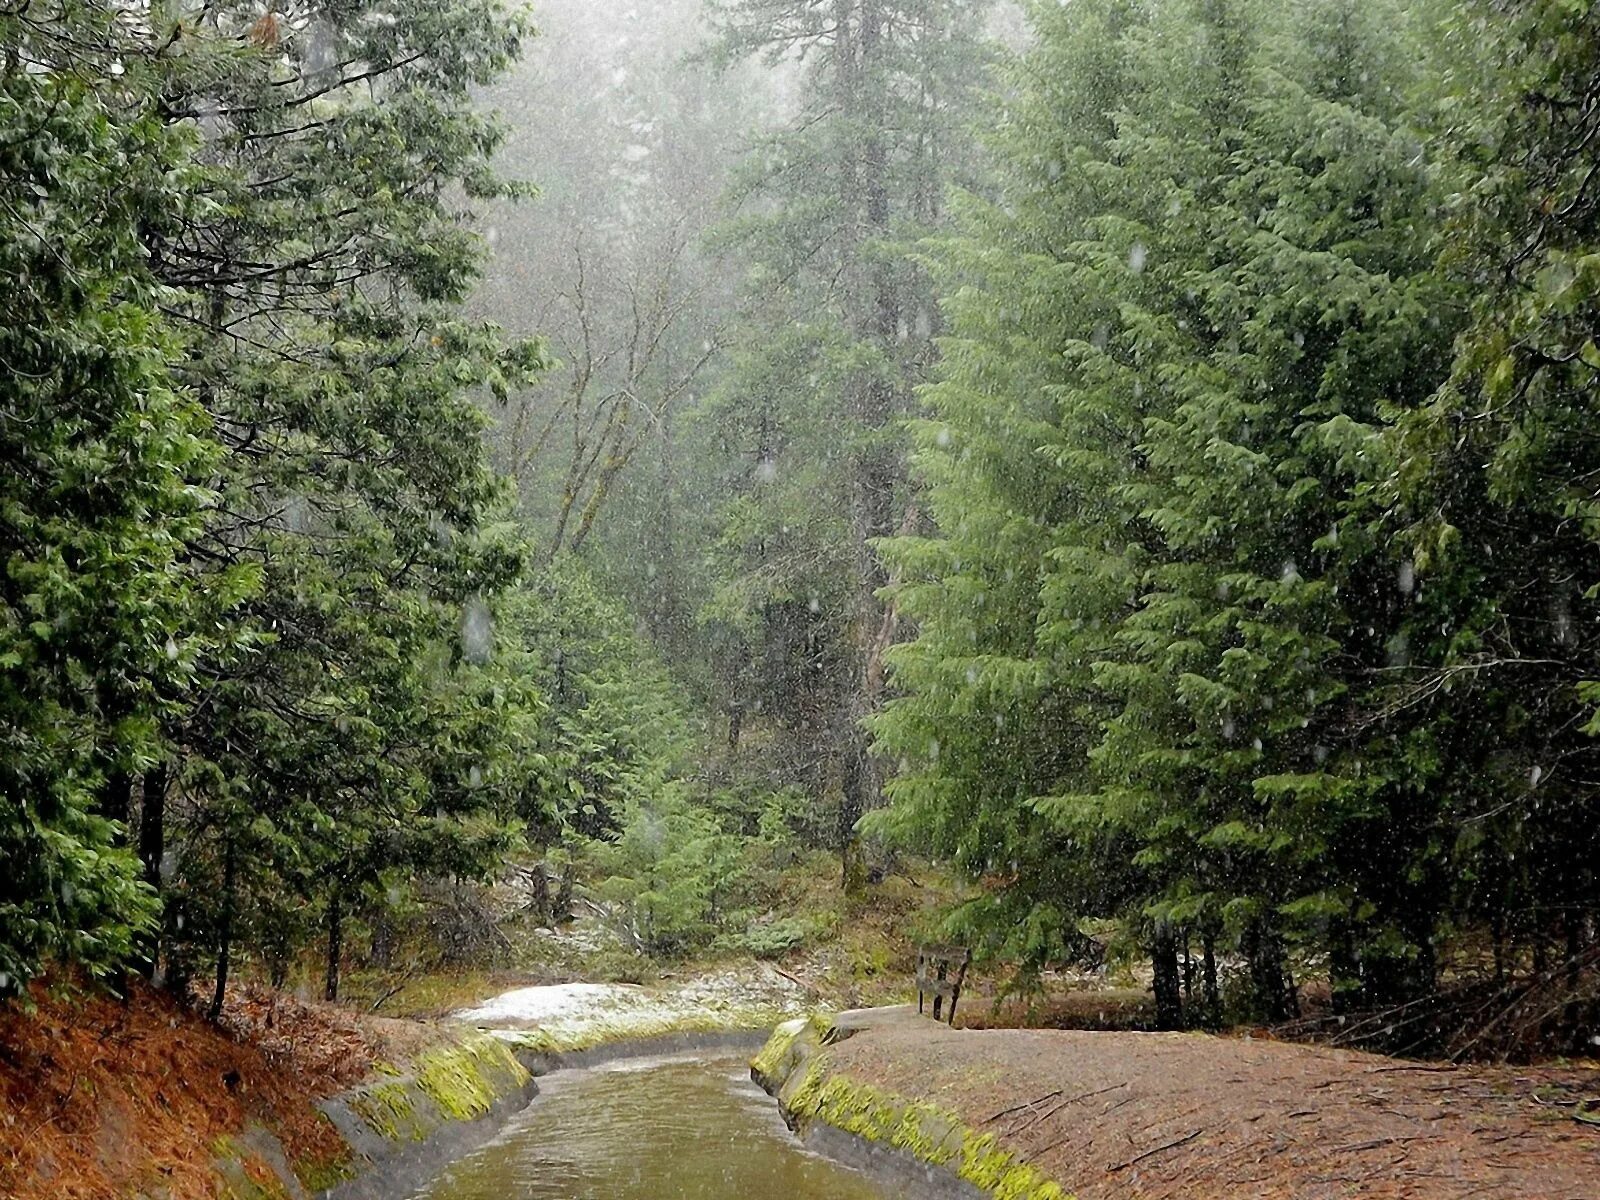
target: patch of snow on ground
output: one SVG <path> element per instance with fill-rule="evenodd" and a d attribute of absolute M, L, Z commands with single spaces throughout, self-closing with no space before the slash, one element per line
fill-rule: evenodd
<path fill-rule="evenodd" d="M 508 991 L 480 1005 L 457 1013 L 456 1019 L 481 1027 L 508 1030 L 538 1028 L 560 1038 L 604 1028 L 610 1036 L 626 1036 L 631 1027 L 647 1033 L 671 1022 L 702 1019 L 713 1014 L 803 1012 L 808 1004 L 805 988 L 767 967 L 753 977 L 747 972 L 719 972 L 660 987 L 579 982 L 525 987 Z"/>
<path fill-rule="evenodd" d="M 479 1025 L 542 1025 L 602 1014 L 613 1016 L 638 1008 L 653 1010 L 654 1006 L 645 989 L 628 985 L 575 982 L 519 988 L 504 993 L 480 1005 L 457 1014 L 460 1020 Z"/>

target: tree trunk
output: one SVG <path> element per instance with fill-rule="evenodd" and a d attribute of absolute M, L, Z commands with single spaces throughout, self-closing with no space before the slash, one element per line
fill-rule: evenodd
<path fill-rule="evenodd" d="M 234 842 L 230 837 L 225 848 L 222 911 L 215 988 L 208 1014 L 208 1019 L 214 1023 L 220 1019 L 224 1004 L 230 964 L 236 894 L 236 851 Z"/>
<path fill-rule="evenodd" d="M 1359 995 L 1361 984 L 1361 965 L 1355 949 L 1353 933 L 1347 921 L 1338 920 L 1330 930 L 1329 947 L 1329 968 L 1332 1010 L 1337 1016 L 1349 1012 L 1352 995 Z"/>
<path fill-rule="evenodd" d="M 146 772 L 143 782 L 138 841 L 138 850 L 144 882 L 161 897 L 163 890 L 161 865 L 164 856 L 165 812 L 170 770 L 164 760 Z M 141 969 L 146 979 L 154 980 L 161 949 L 161 935 L 165 916 L 160 914 L 156 928 L 144 942 Z"/>
<path fill-rule="evenodd" d="M 547 867 L 542 861 L 531 869 L 532 884 L 531 891 L 531 903 L 538 925 L 547 925 L 551 920 L 551 903 Z"/>
<path fill-rule="evenodd" d="M 564 864 L 559 880 L 552 919 L 559 920 L 571 919 L 572 914 L 574 879 L 574 867 L 570 860 Z"/>
<path fill-rule="evenodd" d="M 844 753 L 839 820 L 837 829 L 838 849 L 841 860 L 841 889 L 848 894 L 858 893 L 865 884 L 865 871 L 855 827 L 866 809 L 868 784 L 866 776 L 870 768 L 865 747 L 857 731 L 849 730 L 844 733 Z"/>
<path fill-rule="evenodd" d="M 1191 951 L 1191 931 L 1189 926 L 1183 926 L 1180 938 L 1182 993 L 1183 1003 L 1186 1009 L 1194 1003 L 1195 964 Z"/>
<path fill-rule="evenodd" d="M 1182 1029 L 1184 1023 L 1177 941 L 1173 928 L 1168 920 L 1160 920 L 1155 923 L 1150 949 L 1153 971 L 1153 989 L 1155 1001 L 1157 1028 L 1164 1030 Z"/>
<path fill-rule="evenodd" d="M 127 772 L 117 769 L 109 774 L 102 788 L 100 808 L 103 816 L 107 819 L 118 823 L 120 827 L 113 844 L 123 846 L 127 844 L 127 829 L 130 813 L 133 779 Z"/>
<path fill-rule="evenodd" d="M 336 888 L 330 896 L 327 913 L 327 937 L 324 1000 L 331 1002 L 337 1001 L 339 992 L 340 970 L 343 948 L 342 906 L 340 893 Z"/>
<path fill-rule="evenodd" d="M 383 970 L 391 970 L 394 959 L 395 927 L 388 910 L 380 905 L 371 912 L 370 919 L 371 934 L 370 938 L 369 953 L 374 966 Z"/>
<path fill-rule="evenodd" d="M 1222 1009 L 1215 946 L 1215 930 L 1208 925 L 1202 932 L 1202 942 L 1203 960 L 1202 971 L 1203 1003 L 1206 1021 L 1212 1025 L 1220 1024 Z"/>
<path fill-rule="evenodd" d="M 144 776 L 138 839 L 138 853 L 142 864 L 144 881 L 158 892 L 162 886 L 161 865 L 165 850 L 165 816 L 167 793 L 169 785 L 169 767 L 164 760 L 148 770 Z"/>
<path fill-rule="evenodd" d="M 1581 996 L 1582 914 L 1575 906 L 1566 910 L 1563 916 L 1565 939 L 1565 984 L 1568 998 L 1563 1017 L 1566 1034 L 1572 1039 L 1574 1052 L 1582 1054 L 1586 1048 L 1587 1038 L 1583 1029 Z"/>
<path fill-rule="evenodd" d="M 1251 982 L 1253 1006 L 1261 1017 L 1270 1022 L 1284 1021 L 1291 1015 L 1282 944 L 1275 930 L 1264 920 L 1257 918 L 1246 927 L 1242 947 L 1247 961 Z"/>

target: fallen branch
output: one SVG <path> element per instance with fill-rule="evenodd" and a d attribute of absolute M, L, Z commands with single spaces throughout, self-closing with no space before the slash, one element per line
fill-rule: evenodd
<path fill-rule="evenodd" d="M 984 1120 L 983 1124 L 993 1123 L 1003 1117 L 1027 1109 L 1031 1109 L 1043 1102 L 1061 1094 L 1061 1089 L 1056 1089 L 1037 1098 L 999 1111 Z"/>
<path fill-rule="evenodd" d="M 1134 1157 L 1107 1169 L 1107 1173 L 1113 1173 L 1130 1167 L 1155 1155 L 1182 1145 L 1192 1141 L 1204 1132 L 1204 1128 L 1194 1130 L 1183 1136 L 1146 1151 Z"/>
<path fill-rule="evenodd" d="M 394 986 L 390 988 L 377 998 L 368 1009 L 368 1015 L 375 1014 L 381 1006 L 401 991 L 407 984 L 416 972 L 416 968 L 412 966 Z"/>
<path fill-rule="evenodd" d="M 1123 1082 L 1070 1097 L 1031 1120 L 1025 1122 L 1017 1128 L 1008 1131 L 1008 1136 L 1013 1136 L 1037 1124 L 1041 1124 L 1069 1105 L 1128 1086 L 1127 1082 Z"/>

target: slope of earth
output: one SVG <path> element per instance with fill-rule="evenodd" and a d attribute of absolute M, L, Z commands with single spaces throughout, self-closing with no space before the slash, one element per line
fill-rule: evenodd
<path fill-rule="evenodd" d="M 1585 1099 L 1600 1094 L 1600 1068 L 1451 1068 L 1277 1042 L 1184 1034 L 1034 1030 L 953 1030 L 921 1018 L 877 1024 L 826 1050 L 826 1072 L 953 1112 L 975 1130 L 989 1134 L 1082 1200 L 1350 1200 L 1464 1200 L 1468 1197 L 1593 1200 L 1600 1196 L 1600 1127 L 1587 1123 Z"/>
<path fill-rule="evenodd" d="M 32 1014 L 15 1005 L 0 1008 L 0 1196 L 10 1200 L 92 1200 L 144 1191 L 178 1200 L 216 1196 L 218 1147 L 255 1124 L 272 1131 L 296 1164 L 333 1164 L 348 1151 L 344 1142 L 313 1104 L 362 1078 L 378 1059 L 402 1060 L 438 1034 L 415 1023 L 357 1019 L 350 1014 L 253 989 L 230 991 L 223 1028 L 211 1025 L 169 996 L 135 983 L 127 1004 L 106 997 L 65 1001 L 37 993 Z"/>

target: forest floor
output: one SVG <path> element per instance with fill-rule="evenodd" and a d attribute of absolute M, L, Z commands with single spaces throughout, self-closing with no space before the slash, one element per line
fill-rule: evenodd
<path fill-rule="evenodd" d="M 1479 1067 L 1436 1065 L 1267 1040 L 1206 1035 L 1062 1030 L 954 1030 L 920 1018 L 869 1028 L 828 1050 L 830 1073 L 954 1111 L 968 1126 L 993 1135 L 1081 1200 L 1235 1200 L 1465 1200 L 1470 1197 L 1535 1200 L 1593 1200 L 1600 1195 L 1600 1132 L 1587 1107 L 1600 1090 L 1600 1067 Z"/>

